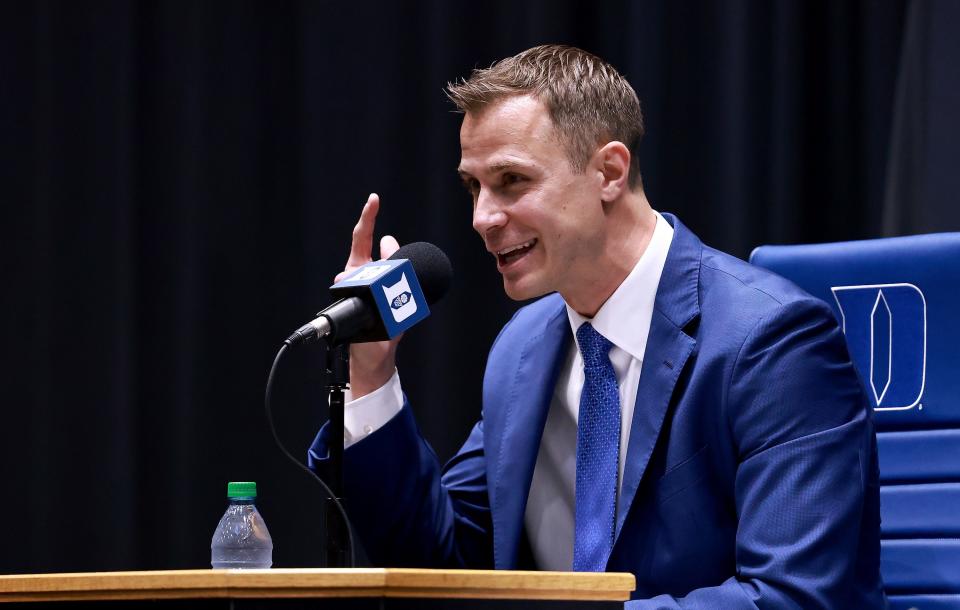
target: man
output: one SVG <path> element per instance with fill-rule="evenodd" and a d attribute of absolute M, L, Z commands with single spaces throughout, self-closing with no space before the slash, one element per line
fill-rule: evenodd
<path fill-rule="evenodd" d="M 577 48 L 544 45 L 508 58 L 449 88 L 449 95 L 463 113 L 460 173 L 474 201 L 473 225 L 496 260 L 507 294 L 515 300 L 546 296 L 519 310 L 492 345 L 485 374 L 482 419 L 444 470 L 417 431 L 393 362 L 397 342 L 353 346 L 351 368 L 353 399 L 347 406 L 345 476 L 352 518 L 368 551 L 378 564 L 401 565 L 629 571 L 637 576 L 637 590 L 627 608 L 884 608 L 879 571 L 879 523 L 876 449 L 869 411 L 841 333 L 828 307 L 782 279 L 703 245 L 677 218 L 652 211 L 642 186 L 635 152 L 643 131 L 639 103 L 632 88 L 609 64 Z M 369 261 L 378 198 L 371 194 L 355 230 L 348 269 Z M 311 466 L 321 467 L 331 432 L 323 430 L 310 450 Z M 381 242 L 381 256 L 389 256 L 398 246 L 389 236 Z"/>

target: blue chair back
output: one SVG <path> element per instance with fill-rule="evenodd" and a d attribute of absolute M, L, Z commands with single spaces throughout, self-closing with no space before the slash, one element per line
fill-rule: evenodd
<path fill-rule="evenodd" d="M 849 350 L 875 412 L 881 480 L 881 572 L 893 610 L 960 610 L 960 232 L 825 244 L 757 247 L 750 257 L 751 262 L 783 276 L 831 305 L 845 333 Z"/>

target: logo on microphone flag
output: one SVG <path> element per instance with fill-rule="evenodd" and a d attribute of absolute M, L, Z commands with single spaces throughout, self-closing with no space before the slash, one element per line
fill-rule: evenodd
<path fill-rule="evenodd" d="M 411 292 L 410 286 L 405 273 L 402 273 L 399 282 L 391 286 L 384 285 L 382 287 L 387 300 L 390 304 L 391 311 L 394 321 L 398 323 L 402 322 L 417 312 L 417 303 Z"/>

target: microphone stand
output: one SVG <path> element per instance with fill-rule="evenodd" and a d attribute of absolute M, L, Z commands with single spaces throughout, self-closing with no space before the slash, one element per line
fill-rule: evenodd
<path fill-rule="evenodd" d="M 341 343 L 334 345 L 329 344 L 326 353 L 326 371 L 328 378 L 329 423 L 332 434 L 329 449 L 328 470 L 329 486 L 336 498 L 327 498 L 324 514 L 324 521 L 327 541 L 326 550 L 326 567 L 348 567 L 346 551 L 346 524 L 341 521 L 335 502 L 343 503 L 343 444 L 345 391 L 349 386 L 349 344 Z"/>

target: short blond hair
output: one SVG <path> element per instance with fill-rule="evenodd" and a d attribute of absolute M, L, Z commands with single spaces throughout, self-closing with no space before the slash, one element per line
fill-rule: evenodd
<path fill-rule="evenodd" d="M 577 172 L 583 172 L 590 158 L 598 147 L 615 140 L 624 143 L 631 152 L 629 183 L 631 190 L 642 184 L 639 170 L 638 147 L 644 133 L 642 113 L 637 95 L 626 79 L 609 64 L 595 55 L 574 47 L 562 45 L 541 45 L 494 63 L 488 68 L 474 69 L 468 79 L 448 83 L 446 94 L 462 113 L 477 113 L 489 104 L 514 95 L 532 95 L 545 104 L 572 166 Z"/>

